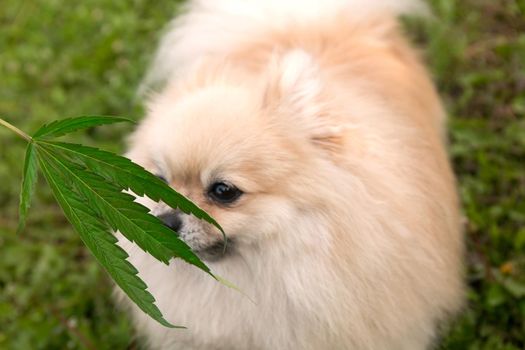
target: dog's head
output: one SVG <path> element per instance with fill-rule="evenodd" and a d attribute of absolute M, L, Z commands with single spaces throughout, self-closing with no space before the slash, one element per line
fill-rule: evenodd
<path fill-rule="evenodd" d="M 263 240 L 287 232 L 301 210 L 305 210 L 323 196 L 323 185 L 326 181 L 317 169 L 321 162 L 329 161 L 342 141 L 342 129 L 327 112 L 319 69 L 308 54 L 300 51 L 294 51 L 270 63 L 263 78 L 247 79 L 238 84 L 230 79 L 235 75 L 231 70 L 211 73 L 199 71 L 192 73 L 185 82 L 168 88 L 161 94 L 152 99 L 147 117 L 132 137 L 129 157 L 163 179 L 170 185 L 193 201 L 217 220 L 225 230 L 228 240 L 226 255 L 241 249 L 243 245 L 257 245 Z M 160 204 L 141 199 L 156 215 L 177 232 L 183 240 L 204 259 L 211 260 L 223 257 L 223 242 L 221 233 L 211 225 Z"/>

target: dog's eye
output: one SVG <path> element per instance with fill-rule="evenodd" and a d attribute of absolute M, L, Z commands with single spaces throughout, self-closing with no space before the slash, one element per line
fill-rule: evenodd
<path fill-rule="evenodd" d="M 238 199 L 243 193 L 243 192 L 234 186 L 223 182 L 216 182 L 210 187 L 208 191 L 208 195 L 214 200 L 222 204 L 228 204 L 232 203 Z"/>

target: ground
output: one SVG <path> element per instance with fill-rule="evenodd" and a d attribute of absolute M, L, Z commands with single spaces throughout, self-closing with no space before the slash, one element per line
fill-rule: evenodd
<path fill-rule="evenodd" d="M 463 315 L 447 330 L 440 345 L 442 349 L 507 350 L 525 348 L 525 0 L 430 0 L 436 21 L 407 20 L 405 24 L 409 34 L 420 47 L 433 73 L 450 115 L 451 154 L 459 181 L 466 222 L 469 304 Z M 89 114 L 120 115 L 138 119 L 142 113 L 135 91 L 163 26 L 176 10 L 176 1 L 135 1 L 85 0 L 80 2 L 53 0 L 3 0 L 0 15 L 0 115 L 29 133 L 45 122 L 59 118 Z M 64 218 L 43 181 L 39 181 L 38 194 L 31 211 L 27 231 L 15 236 L 19 187 L 24 144 L 5 130 L 0 130 L 0 349 L 133 349 L 138 347 L 129 322 L 113 305 L 109 280 L 87 251 Z M 131 128 L 124 126 L 111 126 L 94 129 L 74 137 L 75 141 L 94 145 L 117 152 L 122 151 L 126 134 Z"/>

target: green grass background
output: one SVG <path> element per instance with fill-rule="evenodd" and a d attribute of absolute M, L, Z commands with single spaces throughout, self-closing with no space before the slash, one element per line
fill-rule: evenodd
<path fill-rule="evenodd" d="M 451 116 L 450 127 L 451 153 L 460 184 L 460 192 L 467 220 L 466 231 L 469 292 L 469 307 L 447 332 L 440 346 L 444 349 L 525 349 L 525 0 L 430 0 L 437 21 L 406 20 L 407 31 L 422 48 Z M 143 112 L 134 94 L 163 26 L 176 10 L 177 2 L 137 0 L 121 1 L 99 0 L 68 1 L 54 0 L 3 0 L 0 4 L 0 115 L 26 131 L 32 132 L 43 123 L 54 119 L 89 114 L 123 115 L 138 119 Z M 133 349 L 138 347 L 127 317 L 112 305 L 110 283 L 64 218 L 43 181 L 39 181 L 38 195 L 30 212 L 28 227 L 23 235 L 15 236 L 19 186 L 21 175 L 24 144 L 8 131 L 0 129 L 0 349 Z M 126 125 L 93 129 L 69 139 L 118 152 L 122 152 L 125 135 L 131 130 Z"/>

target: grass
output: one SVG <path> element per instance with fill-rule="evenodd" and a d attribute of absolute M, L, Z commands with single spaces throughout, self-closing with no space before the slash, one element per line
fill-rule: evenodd
<path fill-rule="evenodd" d="M 469 307 L 449 329 L 441 344 L 442 349 L 485 349 L 508 350 L 525 348 L 525 0 L 431 0 L 437 22 L 413 20 L 407 20 L 408 33 L 422 46 L 450 115 L 451 154 L 459 180 L 466 221 L 466 231 L 469 292 Z M 137 119 L 143 113 L 134 94 L 162 27 L 176 10 L 175 2 L 138 0 L 123 2 L 104 0 L 87 0 L 80 2 L 52 0 L 4 1 L 0 13 L 0 114 L 25 131 L 32 131 L 44 122 L 58 118 L 88 114 L 122 115 Z M 111 303 L 111 284 L 65 220 L 41 180 L 25 234 L 16 237 L 17 205 L 24 144 L 6 130 L 0 129 L 0 288 L 0 349 L 115 349 L 136 348 L 130 323 Z M 75 136 L 77 141 L 120 152 L 129 126 L 95 128 L 86 135 Z"/>

